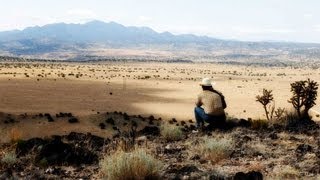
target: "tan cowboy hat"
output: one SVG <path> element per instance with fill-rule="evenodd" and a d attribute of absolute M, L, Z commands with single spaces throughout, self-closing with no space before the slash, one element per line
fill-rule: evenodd
<path fill-rule="evenodd" d="M 202 86 L 213 86 L 217 83 L 211 81 L 211 79 L 209 78 L 203 78 L 201 83 L 199 84 Z"/>

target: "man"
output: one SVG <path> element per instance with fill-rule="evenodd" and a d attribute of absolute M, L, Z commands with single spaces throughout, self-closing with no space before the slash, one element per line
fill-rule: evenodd
<path fill-rule="evenodd" d="M 213 84 L 209 78 L 204 78 L 201 83 L 200 85 L 201 85 L 203 90 L 198 96 L 196 103 L 195 112 L 195 116 L 197 123 L 197 127 L 199 128 L 204 126 L 204 122 L 210 123 L 210 127 L 215 125 L 219 126 L 225 122 L 226 118 L 224 110 L 226 107 L 226 103 L 224 99 L 224 96 L 219 92 L 213 89 L 214 83 Z"/>

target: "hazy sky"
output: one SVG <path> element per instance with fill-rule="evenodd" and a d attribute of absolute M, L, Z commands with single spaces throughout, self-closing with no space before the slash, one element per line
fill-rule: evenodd
<path fill-rule="evenodd" d="M 189 33 L 227 39 L 250 40 L 258 41 L 263 40 L 295 41 L 304 42 L 315 42 L 320 43 L 320 0 L 0 0 L 1 4 L 0 9 L 0 31 L 15 29 L 22 29 L 28 26 L 41 25 L 58 22 L 77 23 L 82 23 L 95 19 L 108 22 L 113 21 L 120 23 L 127 26 L 148 26 L 159 32 L 168 31 L 176 34 Z"/>

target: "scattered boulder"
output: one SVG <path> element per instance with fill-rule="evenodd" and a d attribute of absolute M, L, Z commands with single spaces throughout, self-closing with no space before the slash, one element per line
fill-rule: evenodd
<path fill-rule="evenodd" d="M 240 119 L 238 122 L 238 126 L 241 127 L 250 127 L 251 125 L 251 121 L 246 120 L 244 119 Z"/>
<path fill-rule="evenodd" d="M 247 173 L 241 172 L 236 173 L 234 177 L 233 176 L 233 180 L 263 180 L 263 176 L 261 172 L 253 171 L 251 171 Z"/>
<path fill-rule="evenodd" d="M 153 115 L 149 116 L 148 120 L 149 119 L 151 121 L 155 120 L 154 116 Z"/>
<path fill-rule="evenodd" d="M 70 165 L 91 164 L 98 162 L 98 156 L 94 153 L 82 147 L 76 147 L 70 144 L 63 143 L 61 140 L 61 137 L 57 136 L 52 140 L 48 143 L 43 145 L 43 146 L 35 158 L 35 162 L 38 164 L 44 165 L 60 165 L 65 164 Z"/>
<path fill-rule="evenodd" d="M 160 128 L 156 126 L 146 126 L 146 127 L 139 131 L 138 134 L 143 135 L 148 135 L 159 136 L 160 134 Z"/>
<path fill-rule="evenodd" d="M 49 113 L 45 113 L 44 115 L 48 120 L 48 122 L 53 122 L 54 120 L 50 114 Z"/>
<path fill-rule="evenodd" d="M 273 140 L 278 139 L 278 137 L 277 133 L 274 132 L 270 134 L 269 135 L 268 137 Z"/>
<path fill-rule="evenodd" d="M 16 152 L 17 157 L 24 156 L 34 149 L 36 149 L 44 144 L 48 142 L 49 141 L 44 140 L 40 138 L 33 138 L 26 141 L 24 141 L 22 140 L 18 141 L 15 152 Z"/>
<path fill-rule="evenodd" d="M 61 112 L 58 114 L 56 114 L 56 117 L 59 118 L 69 117 L 73 117 L 72 113 L 67 113 Z"/>
<path fill-rule="evenodd" d="M 242 137 L 244 138 L 242 138 L 244 142 L 252 141 L 252 138 L 246 135 L 244 136 Z"/>
<path fill-rule="evenodd" d="M 123 114 L 124 120 L 129 120 L 130 118 L 128 114 L 126 113 Z"/>
<path fill-rule="evenodd" d="M 177 167 L 176 165 L 172 165 L 171 168 L 169 165 L 168 170 L 167 172 L 169 173 L 173 173 L 178 175 L 178 174 L 182 175 L 186 175 L 190 174 L 194 172 L 201 172 L 201 170 L 200 170 L 194 165 L 187 165 L 180 167 L 182 166 L 178 167 L 180 166 Z"/>
<path fill-rule="evenodd" d="M 290 132 L 299 133 L 307 134 L 309 135 L 313 134 L 317 134 L 319 129 L 319 125 L 312 120 L 308 120 L 309 119 L 305 120 L 296 120 L 288 123 L 287 127 L 286 125 L 286 130 Z"/>
<path fill-rule="evenodd" d="M 74 142 L 73 143 L 82 147 L 87 147 L 95 151 L 99 151 L 102 150 L 103 145 L 108 143 L 110 141 L 109 139 L 105 139 L 101 137 L 93 135 L 90 133 L 84 134 L 82 133 L 72 132 L 68 135 L 63 137 L 66 139 L 70 142 Z"/>
<path fill-rule="evenodd" d="M 68 122 L 71 123 L 78 123 L 79 121 L 77 118 L 73 117 L 69 119 Z"/>
<path fill-rule="evenodd" d="M 296 149 L 296 153 L 299 155 L 303 155 L 309 152 L 312 152 L 313 149 L 312 146 L 311 146 L 307 144 L 300 144 Z"/>
<path fill-rule="evenodd" d="M 115 123 L 113 119 L 114 118 L 109 117 L 111 118 L 108 118 L 105 122 L 112 125 L 115 125 Z"/>
<path fill-rule="evenodd" d="M 104 123 L 100 123 L 99 125 L 100 129 L 105 129 L 106 125 Z"/>

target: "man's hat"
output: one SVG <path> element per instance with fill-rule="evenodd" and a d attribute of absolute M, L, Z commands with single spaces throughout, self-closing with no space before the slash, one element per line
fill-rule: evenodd
<path fill-rule="evenodd" d="M 202 86 L 213 86 L 217 83 L 211 81 L 211 79 L 209 78 L 203 78 L 201 83 L 199 84 Z"/>

